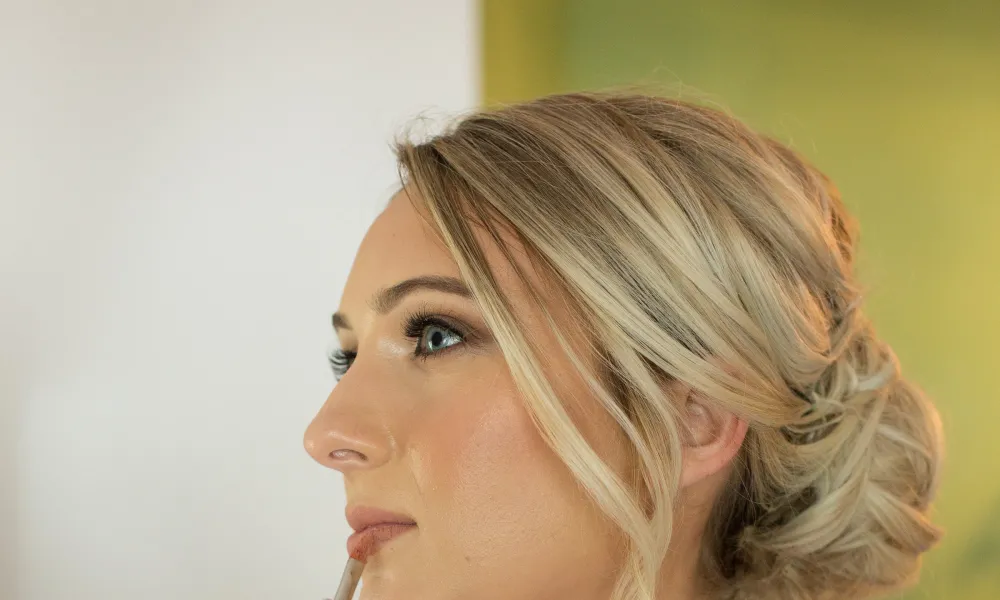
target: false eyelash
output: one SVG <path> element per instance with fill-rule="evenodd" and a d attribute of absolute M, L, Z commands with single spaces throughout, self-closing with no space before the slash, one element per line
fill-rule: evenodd
<path fill-rule="evenodd" d="M 329 364 L 337 380 L 344 376 L 356 357 L 356 352 L 337 349 L 329 352 L 327 356 Z"/>

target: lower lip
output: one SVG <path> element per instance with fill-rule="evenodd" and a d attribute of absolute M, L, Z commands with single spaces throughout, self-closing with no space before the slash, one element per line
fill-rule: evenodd
<path fill-rule="evenodd" d="M 417 527 L 412 523 L 385 523 L 368 527 L 349 536 L 347 543 L 348 552 L 351 557 L 364 562 L 373 555 L 385 544 L 397 536 Z"/>

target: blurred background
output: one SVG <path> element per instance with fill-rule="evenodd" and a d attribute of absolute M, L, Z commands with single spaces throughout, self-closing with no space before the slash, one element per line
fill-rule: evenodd
<path fill-rule="evenodd" d="M 869 291 L 868 308 L 881 334 L 894 346 L 906 373 L 933 395 L 944 418 L 948 455 L 936 512 L 947 533 L 941 546 L 926 559 L 921 584 L 905 598 L 992 600 L 1000 597 L 1000 394 L 993 379 L 1000 354 L 1000 57 L 1000 1 L 856 0 L 696 0 L 483 0 L 483 95 L 488 102 L 508 102 L 560 91 L 637 85 L 726 108 L 754 127 L 794 146 L 832 177 L 861 224 L 860 268 Z"/>
<path fill-rule="evenodd" d="M 755 0 L 742 2 L 714 0 L 483 0 L 483 93 L 487 102 L 509 102 L 555 92 L 633 85 L 712 103 L 800 150 L 832 178 L 861 222 L 861 271 L 869 292 L 868 309 L 881 333 L 894 347 L 906 373 L 926 389 L 938 403 L 946 428 L 948 455 L 936 513 L 947 532 L 943 544 L 926 559 L 921 583 L 904 598 L 994 600 L 1000 597 L 1000 401 L 993 377 L 1000 354 L 1000 35 L 1000 1 L 962 0 L 947 3 L 923 0 Z"/>
<path fill-rule="evenodd" d="M 318 598 L 331 593 L 345 558 L 342 481 L 309 460 L 301 446 L 302 431 L 333 385 L 322 355 L 333 338 L 328 324 L 362 234 L 397 185 L 389 142 L 417 117 L 432 128 L 463 110 L 555 92 L 631 85 L 713 103 L 803 152 L 833 178 L 862 224 L 861 269 L 870 291 L 868 309 L 910 376 L 934 397 L 944 417 L 949 452 L 935 517 L 948 530 L 943 544 L 927 557 L 921 583 L 903 598 L 995 600 L 1000 593 L 1000 399 L 991 379 L 1000 338 L 1000 32 L 1000 2 L 993 0 L 928 1 L 496 0 L 70 1 L 0 2 L 0 600 L 154 598 Z"/>

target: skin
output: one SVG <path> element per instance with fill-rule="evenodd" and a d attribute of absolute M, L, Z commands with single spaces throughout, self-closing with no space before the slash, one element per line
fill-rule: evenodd
<path fill-rule="evenodd" d="M 417 192 L 403 189 L 369 229 L 356 256 L 338 310 L 350 325 L 336 330 L 341 347 L 358 355 L 305 432 L 305 448 L 316 461 L 343 474 L 349 506 L 372 506 L 411 516 L 418 527 L 393 540 L 368 560 L 362 580 L 362 600 L 556 599 L 601 600 L 609 598 L 622 555 L 618 533 L 579 488 L 567 467 L 545 443 L 530 418 L 500 350 L 492 338 L 473 299 L 425 288 L 408 295 L 384 315 L 374 311 L 368 301 L 376 292 L 413 277 L 432 275 L 460 278 L 457 265 L 406 196 Z M 745 432 L 746 423 L 716 410 L 678 383 L 663 391 L 680 399 L 687 408 L 690 433 L 685 442 L 682 483 L 671 553 L 662 570 L 663 595 L 674 600 L 699 597 L 694 561 L 706 519 Z M 483 235 L 481 244 L 526 333 L 545 348 L 545 371 L 584 437 L 619 474 L 628 467 L 627 448 L 613 423 L 572 373 L 573 369 L 497 249 Z M 455 332 L 433 326 L 424 329 L 420 341 L 405 336 L 405 316 L 419 307 L 462 325 L 471 334 L 463 339 Z M 557 297 L 548 304 L 577 345 L 584 333 L 570 318 Z M 425 360 L 413 355 L 418 345 L 432 352 Z M 527 262 L 518 262 L 535 278 Z"/>

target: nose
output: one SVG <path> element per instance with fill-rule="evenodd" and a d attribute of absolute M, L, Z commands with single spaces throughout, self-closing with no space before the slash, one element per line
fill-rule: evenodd
<path fill-rule="evenodd" d="M 391 438 L 373 403 L 359 388 L 361 379 L 353 376 L 363 374 L 352 372 L 350 376 L 346 376 L 336 385 L 324 404 L 307 428 L 304 437 L 304 447 L 311 457 L 322 465 L 346 473 L 352 471 L 376 468 L 388 461 L 391 453 Z"/>

